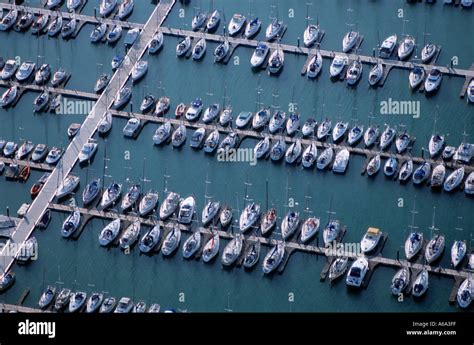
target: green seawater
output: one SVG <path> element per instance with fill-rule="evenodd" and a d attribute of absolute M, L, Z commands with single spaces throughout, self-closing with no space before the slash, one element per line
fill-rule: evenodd
<path fill-rule="evenodd" d="M 332 285 L 318 281 L 325 262 L 325 258 L 297 252 L 291 257 L 283 274 L 263 276 L 260 265 L 248 272 L 239 268 L 223 269 L 219 259 L 209 265 L 199 261 L 182 259 L 181 251 L 169 258 L 141 255 L 136 246 L 128 256 L 117 248 L 106 249 L 99 246 L 98 235 L 106 222 L 96 219 L 90 222 L 77 240 L 64 240 L 59 233 L 65 214 L 56 213 L 48 229 L 34 233 L 39 243 L 38 260 L 26 266 L 14 266 L 18 282 L 0 297 L 0 302 L 15 303 L 26 287 L 32 289 L 24 304 L 35 307 L 45 285 L 55 284 L 85 291 L 104 291 L 118 298 L 122 296 L 191 311 L 342 311 L 357 312 L 410 311 L 459 311 L 447 302 L 454 280 L 431 276 L 428 294 L 418 302 L 409 296 L 401 303 L 390 294 L 389 286 L 396 269 L 377 267 L 367 289 L 354 292 L 347 289 L 343 279 Z M 403 257 L 403 245 L 411 219 L 410 211 L 416 198 L 415 225 L 429 237 L 433 211 L 436 206 L 435 226 L 446 235 L 446 250 L 440 263 L 444 268 L 450 265 L 449 251 L 454 239 L 465 239 L 470 247 L 474 229 L 473 200 L 460 191 L 451 194 L 432 192 L 429 187 L 418 188 L 411 183 L 404 185 L 386 178 L 381 172 L 372 180 L 360 174 L 365 161 L 364 157 L 352 155 L 347 173 L 343 175 L 262 161 L 253 166 L 243 162 L 218 162 L 215 156 L 191 149 L 188 142 L 180 149 L 153 146 L 152 137 L 157 125 L 147 123 L 137 140 L 126 140 L 121 133 L 126 120 L 116 118 L 107 140 L 97 137 L 100 144 L 94 160 L 88 169 L 77 166 L 72 170 L 81 177 L 81 185 L 76 197 L 78 203 L 87 179 L 103 175 L 104 149 L 108 155 L 106 181 L 139 181 L 145 175 L 148 180 L 143 188 L 159 190 L 161 203 L 167 174 L 167 188 L 183 195 L 195 195 L 197 202 L 197 219 L 201 214 L 204 201 L 206 175 L 209 179 L 208 194 L 238 210 L 243 207 L 246 179 L 251 182 L 247 195 L 266 208 L 265 185 L 268 180 L 268 205 L 276 207 L 280 217 L 284 215 L 287 195 L 295 201 L 295 208 L 303 214 L 307 195 L 311 196 L 308 208 L 325 224 L 330 206 L 348 230 L 344 240 L 357 243 L 370 225 L 377 227 L 389 235 L 383 251 L 385 257 Z M 150 67 L 147 76 L 134 87 L 133 109 L 137 110 L 144 94 L 150 92 L 157 96 L 165 94 L 171 98 L 172 107 L 200 96 L 206 104 L 223 101 L 224 91 L 236 114 L 244 110 L 255 111 L 257 98 L 266 105 L 275 105 L 287 111 L 290 103 L 296 103 L 303 120 L 313 115 L 318 121 L 326 117 L 351 122 L 402 125 L 417 139 L 411 153 L 419 157 L 422 147 L 427 147 L 437 111 L 437 129 L 447 135 L 448 144 L 458 146 L 466 132 L 466 141 L 473 142 L 474 108 L 458 97 L 464 78 L 445 76 L 438 94 L 431 97 L 408 89 L 408 71 L 393 69 L 383 88 L 371 89 L 367 85 L 368 66 L 364 65 L 363 77 L 356 88 L 347 88 L 344 82 L 332 82 L 329 77 L 330 60 L 324 59 L 322 72 L 314 82 L 300 76 L 300 70 L 306 58 L 301 55 L 286 54 L 284 67 L 279 77 L 269 77 L 265 71 L 253 72 L 248 61 L 253 51 L 246 47 L 238 47 L 228 65 L 214 64 L 212 53 L 217 44 L 209 43 L 204 59 L 198 62 L 176 58 L 175 48 L 179 38 L 165 36 L 164 48 L 158 55 L 146 57 Z M 473 12 L 438 4 L 407 6 L 404 1 L 350 1 L 314 0 L 308 11 L 313 22 L 318 21 L 326 33 L 322 43 L 322 49 L 340 51 L 342 38 L 348 28 L 345 23 L 356 23 L 364 38 L 360 53 L 370 55 L 377 42 L 393 33 L 413 35 L 421 47 L 426 31 L 430 40 L 443 47 L 437 64 L 446 66 L 455 55 L 461 68 L 468 69 L 473 61 L 474 47 L 469 39 L 474 31 Z M 60 38 L 35 37 L 30 33 L 0 32 L 1 56 L 49 63 L 55 68 L 60 65 L 73 73 L 67 88 L 91 92 L 99 74 L 110 70 L 110 62 L 114 55 L 123 52 L 123 37 L 118 45 L 91 44 L 89 38 L 92 26 L 87 24 L 75 40 L 64 41 Z M 0 111 L 0 137 L 19 142 L 23 139 L 66 147 L 68 143 L 66 129 L 72 122 L 82 122 L 86 114 L 61 115 L 33 113 L 32 103 L 37 94 L 25 93 L 15 108 Z M 306 26 L 306 1 L 270 0 L 241 1 L 217 0 L 212 3 L 229 21 L 233 13 L 253 14 L 263 20 L 263 28 L 256 39 L 263 39 L 266 26 L 276 14 L 289 25 L 281 43 L 296 44 Z M 29 188 L 42 174 L 34 171 L 28 182 L 22 185 L 0 178 L 0 212 L 4 214 L 7 206 L 13 214 L 23 202 L 30 201 Z M 209 12 L 211 2 L 198 0 L 185 7 L 178 1 L 163 25 L 176 28 L 190 29 L 195 6 Z M 401 101 L 414 100 L 420 103 L 421 115 L 417 120 L 409 115 L 380 115 L 380 102 L 390 99 Z M 154 8 L 150 1 L 136 1 L 135 9 L 129 21 L 144 23 Z M 89 1 L 82 13 L 93 16 L 95 1 Z M 257 140 L 245 139 L 240 147 L 253 147 Z M 400 8 L 404 11 L 405 23 L 398 16 Z M 33 6 L 39 6 L 39 1 L 28 1 Z M 267 253 L 264 247 L 260 260 Z M 348 16 L 349 5 L 354 11 Z"/>

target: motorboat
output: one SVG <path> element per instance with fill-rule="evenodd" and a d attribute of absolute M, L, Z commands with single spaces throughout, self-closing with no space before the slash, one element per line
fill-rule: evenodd
<path fill-rule="evenodd" d="M 204 113 L 202 119 L 203 122 L 205 123 L 209 123 L 215 120 L 218 116 L 220 112 L 220 107 L 219 103 L 215 103 L 211 105 L 204 111 Z"/>
<path fill-rule="evenodd" d="M 369 265 L 367 259 L 363 257 L 359 258 L 353 262 L 346 277 L 346 285 L 353 287 L 360 287 L 369 269 Z"/>
<path fill-rule="evenodd" d="M 462 282 L 458 290 L 457 295 L 457 300 L 459 307 L 464 308 L 468 308 L 472 301 L 474 293 L 474 280 L 472 276 L 473 275 L 470 275 Z"/>
<path fill-rule="evenodd" d="M 177 127 L 177 128 L 172 134 L 171 138 L 172 144 L 173 147 L 177 148 L 183 145 L 186 139 L 186 127 L 182 124 Z"/>
<path fill-rule="evenodd" d="M 124 56 L 118 54 L 114 56 L 111 61 L 111 67 L 113 71 L 117 70 L 121 65 L 124 59 Z"/>
<path fill-rule="evenodd" d="M 471 0 L 461 0 L 461 2 L 460 3 L 463 8 L 471 8 L 473 3 L 473 1 Z"/>
<path fill-rule="evenodd" d="M 262 127 L 266 126 L 269 121 L 271 116 L 270 109 L 266 107 L 265 107 L 256 112 L 256 113 L 252 120 L 252 125 L 253 129 L 257 130 L 262 128 Z"/>
<path fill-rule="evenodd" d="M 462 261 L 466 255 L 467 251 L 467 246 L 465 241 L 461 241 L 457 240 L 453 244 L 451 248 L 451 262 L 454 268 L 456 268 Z"/>
<path fill-rule="evenodd" d="M 332 127 L 332 123 L 330 119 L 325 119 L 324 122 L 323 120 L 317 130 L 317 139 L 320 140 L 324 139 L 328 136 L 331 131 Z"/>
<path fill-rule="evenodd" d="M 441 83 L 442 79 L 442 74 L 440 70 L 436 68 L 432 68 L 434 69 L 431 69 L 425 81 L 424 86 L 426 92 L 429 93 L 436 91 L 439 87 Z"/>
<path fill-rule="evenodd" d="M 311 144 L 307 146 L 302 155 L 302 164 L 304 168 L 311 168 L 315 163 L 317 159 L 317 147 L 312 141 Z"/>
<path fill-rule="evenodd" d="M 77 210 L 72 211 L 63 223 L 61 233 L 63 237 L 68 238 L 77 230 L 80 224 L 81 220 L 81 215 L 79 211 Z"/>
<path fill-rule="evenodd" d="M 311 217 L 307 219 L 306 219 L 301 228 L 301 232 L 300 239 L 302 243 L 309 241 L 312 237 L 316 235 L 319 230 L 320 224 L 320 218 Z"/>
<path fill-rule="evenodd" d="M 4 108 L 5 108 L 11 105 L 16 101 L 18 93 L 18 86 L 13 86 L 3 93 L 3 94 L 0 101 L 0 105 Z"/>
<path fill-rule="evenodd" d="M 102 230 L 99 236 L 99 244 L 102 246 L 107 246 L 113 242 L 117 238 L 121 228 L 121 220 L 120 218 L 116 218 L 105 226 Z"/>
<path fill-rule="evenodd" d="M 318 41 L 321 35 L 321 31 L 319 25 L 309 24 L 306 28 L 303 35 L 303 42 L 306 47 L 308 47 L 312 45 Z"/>
<path fill-rule="evenodd" d="M 39 85 L 45 84 L 49 79 L 51 75 L 51 68 L 49 64 L 42 64 L 35 74 L 35 83 Z"/>
<path fill-rule="evenodd" d="M 474 80 L 471 80 L 471 81 L 468 86 L 466 93 L 467 95 L 467 99 L 471 104 L 474 103 Z"/>
<path fill-rule="evenodd" d="M 204 262 L 206 263 L 211 261 L 218 253 L 220 245 L 220 238 L 218 234 L 214 234 L 208 241 L 205 245 L 203 249 L 202 256 Z"/>
<path fill-rule="evenodd" d="M 58 113 L 60 109 L 62 102 L 62 96 L 61 94 L 57 94 L 52 97 L 52 98 L 49 105 L 49 111 L 54 113 Z"/>
<path fill-rule="evenodd" d="M 373 175 L 377 174 L 380 169 L 381 165 L 381 158 L 380 154 L 377 154 L 371 159 L 367 165 L 366 171 L 368 176 L 373 176 Z"/>
<path fill-rule="evenodd" d="M 415 89 L 422 83 L 424 79 L 426 74 L 424 68 L 420 66 L 416 66 L 410 71 L 409 76 L 409 85 L 411 89 Z"/>
<path fill-rule="evenodd" d="M 442 135 L 437 134 L 433 134 L 430 139 L 429 144 L 429 152 L 431 157 L 434 157 L 439 154 L 442 150 L 444 146 L 445 142 L 445 137 Z"/>
<path fill-rule="evenodd" d="M 18 66 L 15 60 L 7 60 L 1 71 L 1 79 L 3 80 L 7 80 L 13 77 L 15 74 L 17 70 Z"/>
<path fill-rule="evenodd" d="M 413 53 L 415 45 L 415 40 L 412 36 L 408 35 L 399 43 L 398 50 L 397 52 L 399 60 L 404 60 L 406 59 Z"/>
<path fill-rule="evenodd" d="M 125 85 L 119 91 L 114 99 L 114 101 L 113 105 L 115 109 L 119 109 L 123 107 L 130 101 L 132 94 L 132 89 L 129 85 Z"/>
<path fill-rule="evenodd" d="M 82 164 L 86 162 L 90 162 L 94 156 L 97 151 L 98 145 L 96 140 L 91 138 L 83 145 L 83 146 L 78 156 L 79 162 Z"/>
<path fill-rule="evenodd" d="M 93 292 L 87 300 L 86 305 L 86 313 L 93 313 L 99 310 L 104 300 L 104 295 L 101 293 L 99 293 Z"/>
<path fill-rule="evenodd" d="M 433 172 L 431 178 L 431 183 L 430 181 L 431 188 L 435 189 L 440 188 L 442 187 L 446 176 L 446 170 L 445 165 L 441 163 L 436 166 L 433 170 Z"/>
<path fill-rule="evenodd" d="M 38 304 L 41 309 L 45 309 L 53 302 L 56 292 L 56 288 L 53 286 L 47 286 L 47 287 L 42 294 L 38 303 Z"/>
<path fill-rule="evenodd" d="M 132 81 L 135 82 L 139 81 L 140 79 L 144 77 L 148 70 L 148 62 L 144 60 L 139 60 L 135 65 L 133 69 L 132 70 Z"/>
<path fill-rule="evenodd" d="M 357 144 L 364 134 L 364 126 L 359 125 L 355 125 L 349 130 L 348 134 L 348 138 L 347 140 L 349 145 L 353 146 L 353 145 Z"/>
<path fill-rule="evenodd" d="M 48 151 L 48 147 L 44 144 L 37 144 L 34 148 L 32 153 L 31 160 L 34 162 L 42 162 L 45 158 L 47 155 Z"/>
<path fill-rule="evenodd" d="M 19 248 L 17 252 L 14 257 L 16 261 L 20 264 L 25 264 L 31 260 L 35 255 L 36 252 L 37 254 L 38 246 L 37 239 L 33 236 L 28 239 L 22 243 L 21 243 Z"/>
<path fill-rule="evenodd" d="M 259 241 L 257 241 L 248 246 L 248 247 L 244 254 L 243 264 L 244 268 L 248 269 L 253 267 L 259 260 L 260 255 L 261 245 Z"/>
<path fill-rule="evenodd" d="M 195 204 L 196 206 L 195 199 L 191 196 L 187 197 L 187 198 L 180 202 L 178 214 L 178 218 L 177 219 L 179 223 L 186 224 L 190 224 L 194 215 L 195 211 Z"/>
<path fill-rule="evenodd" d="M 117 16 L 119 20 L 123 20 L 130 16 L 133 11 L 134 7 L 134 0 L 123 0 L 123 1 L 119 6 L 118 12 Z"/>
<path fill-rule="evenodd" d="M 218 130 L 214 130 L 209 134 L 205 140 L 204 145 L 204 152 L 209 153 L 210 153 L 214 152 L 217 148 L 219 144 L 219 132 Z"/>
<path fill-rule="evenodd" d="M 379 57 L 387 59 L 390 58 L 397 44 L 397 40 L 398 38 L 396 34 L 393 34 L 385 39 L 382 43 L 379 50 Z"/>
<path fill-rule="evenodd" d="M 92 43 L 96 43 L 102 40 L 105 36 L 107 32 L 108 26 L 106 23 L 102 23 L 102 24 L 97 25 L 93 30 L 90 35 L 90 39 Z"/>
<path fill-rule="evenodd" d="M 254 68 L 261 67 L 269 53 L 269 46 L 265 43 L 261 42 L 260 41 L 254 51 L 250 60 L 251 66 Z"/>
<path fill-rule="evenodd" d="M 156 104 L 155 113 L 157 116 L 161 116 L 165 114 L 166 114 L 170 107 L 170 98 L 166 96 L 163 96 L 159 98 L 157 103 Z"/>
<path fill-rule="evenodd" d="M 335 78 L 339 76 L 342 72 L 347 63 L 347 58 L 340 55 L 335 55 L 330 66 L 330 74 L 331 78 Z"/>
<path fill-rule="evenodd" d="M 173 214 L 177 208 L 180 202 L 180 195 L 176 193 L 172 192 L 170 192 L 166 197 L 163 202 L 160 208 L 159 215 L 161 220 L 165 220 Z"/>
<path fill-rule="evenodd" d="M 175 109 L 175 116 L 178 120 L 180 118 L 185 114 L 187 107 L 184 103 L 183 104 L 182 102 L 178 104 Z"/>
<path fill-rule="evenodd" d="M 193 48 L 192 52 L 192 56 L 193 60 L 199 60 L 203 57 L 206 50 L 206 42 L 205 38 L 201 38 L 195 45 Z"/>
<path fill-rule="evenodd" d="M 379 147 L 382 151 L 389 147 L 394 140 L 396 135 L 396 130 L 390 126 L 386 125 L 380 139 Z"/>
<path fill-rule="evenodd" d="M 175 223 L 172 229 L 166 236 L 163 242 L 161 250 L 164 256 L 168 256 L 172 254 L 179 246 L 181 238 L 181 230 L 179 224 Z"/>
<path fill-rule="evenodd" d="M 77 25 L 78 22 L 76 18 L 72 17 L 68 22 L 65 22 L 61 29 L 61 37 L 64 39 L 66 39 L 70 37 L 75 33 Z"/>
<path fill-rule="evenodd" d="M 285 246 L 284 242 L 280 241 L 278 241 L 275 246 L 271 249 L 269 251 L 265 257 L 263 261 L 262 268 L 264 274 L 269 274 L 275 270 L 280 265 L 283 260 L 285 252 Z"/>
<path fill-rule="evenodd" d="M 372 252 L 377 246 L 382 238 L 383 233 L 377 228 L 369 227 L 367 231 L 364 235 L 360 243 L 361 247 L 361 251 L 366 254 Z"/>
<path fill-rule="evenodd" d="M 229 36 L 234 36 L 238 34 L 244 26 L 246 22 L 246 17 L 240 14 L 234 14 L 229 23 L 228 28 L 228 32 Z"/>
<path fill-rule="evenodd" d="M 287 150 L 285 154 L 285 160 L 287 164 L 294 164 L 297 160 L 301 154 L 302 150 L 302 146 L 301 141 L 302 140 L 298 139 L 290 145 Z"/>
<path fill-rule="evenodd" d="M 398 134 L 395 141 L 396 147 L 397 152 L 401 154 L 402 153 L 407 149 L 412 140 L 409 134 L 405 131 L 405 132 Z"/>
<path fill-rule="evenodd" d="M 53 87 L 57 87 L 60 85 L 64 82 L 65 82 L 69 75 L 68 74 L 66 70 L 62 68 L 59 68 L 53 75 L 51 82 L 51 84 Z"/>
<path fill-rule="evenodd" d="M 52 147 L 47 156 L 45 162 L 48 164 L 53 165 L 57 163 L 60 159 L 63 153 L 63 150 L 57 147 Z"/>
<path fill-rule="evenodd" d="M 338 240 L 340 236 L 341 232 L 341 226 L 339 221 L 337 220 L 330 220 L 323 231 L 323 239 L 325 247 L 326 247 L 330 246 L 333 242 Z"/>
<path fill-rule="evenodd" d="M 234 149 L 239 145 L 240 139 L 237 133 L 235 132 L 230 132 L 219 145 L 218 148 L 218 153 L 224 153 Z"/>
<path fill-rule="evenodd" d="M 0 30 L 3 31 L 8 31 L 16 22 L 18 18 L 18 11 L 16 8 L 12 8 L 1 20 L 0 26 Z M 3 11 L 2 9 L 2 13 L 3 15 Z"/>
<path fill-rule="evenodd" d="M 142 198 L 138 206 L 139 215 L 142 217 L 146 216 L 156 208 L 158 202 L 159 196 L 158 192 L 152 191 L 148 191 Z"/>
<path fill-rule="evenodd" d="M 271 160 L 275 162 L 280 160 L 285 154 L 286 148 L 286 142 L 282 139 L 277 139 L 271 148 L 270 152 L 270 156 Z"/>
<path fill-rule="evenodd" d="M 190 258 L 200 249 L 201 245 L 201 232 L 199 231 L 194 231 L 192 235 L 188 237 L 188 239 L 184 242 L 183 247 L 183 256 L 186 260 Z"/>
<path fill-rule="evenodd" d="M 243 249 L 244 237 L 242 234 L 237 234 L 225 247 L 223 251 L 222 260 L 222 264 L 225 266 L 230 266 L 235 263 L 238 258 L 242 252 Z"/>
<path fill-rule="evenodd" d="M 334 151 L 332 147 L 329 147 L 325 149 L 317 159 L 316 164 L 316 165 L 319 170 L 322 170 L 326 168 L 332 162 L 334 155 Z"/>
<path fill-rule="evenodd" d="M 244 34 L 245 38 L 249 39 L 253 37 L 258 33 L 261 28 L 261 20 L 257 17 L 253 19 L 248 21 L 248 22 L 246 25 Z"/>
<path fill-rule="evenodd" d="M 83 0 L 67 0 L 67 7 L 68 11 L 77 11 L 82 4 L 83 2 Z"/>
<path fill-rule="evenodd" d="M 260 229 L 263 237 L 267 234 L 275 227 L 277 219 L 277 213 L 275 208 L 272 208 L 267 211 L 262 219 L 260 225 Z"/>
<path fill-rule="evenodd" d="M 417 168 L 414 172 L 413 175 L 412 180 L 414 184 L 420 184 L 425 181 L 430 177 L 431 171 L 431 167 L 430 163 L 426 162 L 425 162 Z"/>
<path fill-rule="evenodd" d="M 474 153 L 474 146 L 473 144 L 462 142 L 456 150 L 453 156 L 453 160 L 457 162 L 465 164 L 469 164 L 471 160 Z"/>
<path fill-rule="evenodd" d="M 254 226 L 258 219 L 260 215 L 260 205 L 253 202 L 245 206 L 245 207 L 240 216 L 239 223 L 239 227 L 242 233 L 243 233 L 247 231 L 253 226 Z"/>
<path fill-rule="evenodd" d="M 79 177 L 75 175 L 68 175 L 59 186 L 56 191 L 56 196 L 59 200 L 60 199 L 74 192 L 79 185 L 80 181 Z"/>
<path fill-rule="evenodd" d="M 301 131 L 303 137 L 311 137 L 315 134 L 315 130 L 317 125 L 317 121 L 313 118 L 308 118 L 303 125 Z"/>
<path fill-rule="evenodd" d="M 132 300 L 130 298 L 126 297 L 122 297 L 119 301 L 114 311 L 114 313 L 130 313 L 132 310 L 134 305 Z"/>
<path fill-rule="evenodd" d="M 91 182 L 87 184 L 83 191 L 82 198 L 82 199 L 84 206 L 87 206 L 93 202 L 99 195 L 101 191 L 101 180 L 98 178 L 91 181 Z"/>
<path fill-rule="evenodd" d="M 230 48 L 229 40 L 225 39 L 224 38 L 223 42 L 218 45 L 214 51 L 215 62 L 220 62 L 224 60 L 229 52 Z"/>
<path fill-rule="evenodd" d="M 85 292 L 79 291 L 78 292 L 72 293 L 70 298 L 69 307 L 69 312 L 72 313 L 80 310 L 85 304 L 87 299 L 87 295 Z"/>
<path fill-rule="evenodd" d="M 356 45 L 357 44 L 360 37 L 360 36 L 359 32 L 354 31 L 350 30 L 344 37 L 342 42 L 343 52 L 346 53 L 353 49 Z"/>
<path fill-rule="evenodd" d="M 151 304 L 148 310 L 148 313 L 159 313 L 160 311 L 160 305 L 156 303 L 152 303 L 154 304 Z"/>
<path fill-rule="evenodd" d="M 341 122 L 336 123 L 332 131 L 332 136 L 333 142 L 337 143 L 338 142 L 342 139 L 347 131 L 348 127 L 348 122 L 344 122 L 340 121 Z"/>
<path fill-rule="evenodd" d="M 110 75 L 105 73 L 103 73 L 96 82 L 94 89 L 94 90 L 96 93 L 100 93 L 105 89 L 108 84 L 110 80 Z"/>
<path fill-rule="evenodd" d="M 137 241 L 140 234 L 141 224 L 139 220 L 132 222 L 126 229 L 122 235 L 119 240 L 120 246 L 123 249 L 130 249 L 131 246 Z"/>
<path fill-rule="evenodd" d="M 469 195 L 473 195 L 474 193 L 474 172 L 471 172 L 468 176 L 466 180 L 465 179 L 465 184 L 464 189 L 465 193 Z"/>
<path fill-rule="evenodd" d="M 407 267 L 402 267 L 402 268 L 398 270 L 392 279 L 391 287 L 391 291 L 393 295 L 398 296 L 407 288 L 410 282 L 411 275 L 410 273 L 410 269 Z"/>
<path fill-rule="evenodd" d="M 269 124 L 269 128 L 268 128 L 270 133 L 273 134 L 280 130 L 284 125 L 286 121 L 286 113 L 281 111 L 275 111 L 275 112 L 270 119 Z"/>
<path fill-rule="evenodd" d="M 176 48 L 176 53 L 178 57 L 181 57 L 187 54 L 191 47 L 191 38 L 188 36 L 187 36 L 179 42 Z"/>
<path fill-rule="evenodd" d="M 104 17 L 108 17 L 114 11 L 117 6 L 117 0 L 101 0 L 99 8 L 99 12 L 100 16 Z"/>
<path fill-rule="evenodd" d="M 140 128 L 141 124 L 141 123 L 140 119 L 136 118 L 130 118 L 127 122 L 123 129 L 123 135 L 126 137 L 130 137 L 132 138 L 136 136 Z"/>
<path fill-rule="evenodd" d="M 196 121 L 199 117 L 201 113 L 203 108 L 203 104 L 201 99 L 200 98 L 196 98 L 196 99 L 192 101 L 185 114 L 185 118 L 189 121 Z"/>
<path fill-rule="evenodd" d="M 60 311 L 62 310 L 66 307 L 70 300 L 71 294 L 71 290 L 67 288 L 63 288 L 59 293 L 55 301 L 54 308 L 55 311 Z"/>
<path fill-rule="evenodd" d="M 214 10 L 209 17 L 209 19 L 207 23 L 206 24 L 206 28 L 208 32 L 212 32 L 216 31 L 219 25 L 221 17 L 220 13 L 218 10 Z"/>
<path fill-rule="evenodd" d="M 270 55 L 268 64 L 269 74 L 276 74 L 280 71 L 283 66 L 284 62 L 284 54 L 283 50 L 279 47 Z"/>
<path fill-rule="evenodd" d="M 283 219 L 281 225 L 281 230 L 282 238 L 285 240 L 292 236 L 294 234 L 298 227 L 299 223 L 299 213 L 294 211 L 289 211 Z"/>
<path fill-rule="evenodd" d="M 216 201 L 209 201 L 204 207 L 202 213 L 202 222 L 203 226 L 205 226 L 211 222 L 213 221 L 213 220 L 217 215 L 220 209 L 220 202 Z"/>
<path fill-rule="evenodd" d="M 226 228 L 231 222 L 233 217 L 232 209 L 228 206 L 223 206 L 219 216 L 219 220 L 221 224 L 222 228 Z"/>
<path fill-rule="evenodd" d="M 362 64 L 361 62 L 357 60 L 353 60 L 348 67 L 346 74 L 346 80 L 348 85 L 354 85 L 357 83 L 360 78 L 362 74 Z"/>
<path fill-rule="evenodd" d="M 364 142 L 366 147 L 370 147 L 371 146 L 375 143 L 378 138 L 380 133 L 379 131 L 379 127 L 377 126 L 369 126 L 365 132 L 364 135 Z"/>
<path fill-rule="evenodd" d="M 11 141 L 6 143 L 3 149 L 3 154 L 5 158 L 13 157 L 18 148 L 18 144 L 17 144 L 14 142 Z"/>
<path fill-rule="evenodd" d="M 437 48 L 438 47 L 434 44 L 432 43 L 428 43 L 422 48 L 421 55 L 421 59 L 422 63 L 426 64 L 428 62 L 433 58 L 436 52 Z"/>
<path fill-rule="evenodd" d="M 374 86 L 376 85 L 381 81 L 384 74 L 384 68 L 382 63 L 377 63 L 370 70 L 368 79 L 369 85 Z"/>
<path fill-rule="evenodd" d="M 345 149 L 343 149 L 337 153 L 332 167 L 332 171 L 336 173 L 343 173 L 346 171 L 348 163 L 349 163 L 350 154 L 349 150 Z"/>
<path fill-rule="evenodd" d="M 462 167 L 457 169 L 453 172 L 447 177 L 443 187 L 446 192 L 450 192 L 454 190 L 461 185 L 462 182 L 465 174 L 465 169 L 466 168 Z"/>
<path fill-rule="evenodd" d="M 440 234 L 435 234 L 430 240 L 427 245 L 426 247 L 425 254 L 425 258 L 428 264 L 430 264 L 439 259 L 444 250 L 445 246 L 445 239 L 444 235 Z"/>
<path fill-rule="evenodd" d="M 349 261 L 348 257 L 337 257 L 332 263 L 329 270 L 329 275 L 328 275 L 331 282 L 335 280 L 344 274 L 345 274 L 346 270 L 347 270 Z"/>
<path fill-rule="evenodd" d="M 165 122 L 157 128 L 153 136 L 153 143 L 156 145 L 160 145 L 165 142 L 169 139 L 171 135 L 172 127 L 170 122 Z"/>
<path fill-rule="evenodd" d="M 113 118 L 111 113 L 107 112 L 106 112 L 103 117 L 99 122 L 98 127 L 98 132 L 100 135 L 104 135 L 108 133 L 111 129 L 112 128 Z"/>
<path fill-rule="evenodd" d="M 286 123 L 286 130 L 288 135 L 290 136 L 294 134 L 299 130 L 300 126 L 300 117 L 299 113 L 291 112 L 289 115 L 288 120 Z"/>
<path fill-rule="evenodd" d="M 424 238 L 423 233 L 419 232 L 411 232 L 405 242 L 404 251 L 405 249 L 405 255 L 408 261 L 409 260 L 410 260 L 418 254 L 422 248 L 423 244 L 423 240 Z"/>
<path fill-rule="evenodd" d="M 15 75 L 16 79 L 20 82 L 27 81 L 34 72 L 36 68 L 36 64 L 32 62 L 23 62 L 20 66 L 18 70 Z"/>
<path fill-rule="evenodd" d="M 151 54 L 155 54 L 160 50 L 163 45 L 164 39 L 163 33 L 161 31 L 157 31 L 151 40 L 148 46 L 148 53 Z"/>
<path fill-rule="evenodd" d="M 423 268 L 418 274 L 415 279 L 412 288 L 412 295 L 415 297 L 420 297 L 425 294 L 429 286 L 429 274 L 426 268 Z"/>
<path fill-rule="evenodd" d="M 48 36 L 50 37 L 54 37 L 58 35 L 61 32 L 63 24 L 63 20 L 62 15 L 58 15 L 54 20 L 52 20 L 48 27 Z"/>
<path fill-rule="evenodd" d="M 27 140 L 23 142 L 23 143 L 18 149 L 18 150 L 15 155 L 15 159 L 20 160 L 26 159 L 26 157 L 30 154 L 34 147 L 34 144 L 30 141 Z"/>
<path fill-rule="evenodd" d="M 141 193 L 139 184 L 132 184 L 129 188 L 127 192 L 122 199 L 120 207 L 120 211 L 124 212 L 128 211 L 130 209 L 135 207 L 139 198 Z"/>
<path fill-rule="evenodd" d="M 266 30 L 266 39 L 269 41 L 273 40 L 282 34 L 282 33 L 284 29 L 284 25 L 282 21 L 280 21 L 276 18 L 275 17 L 267 27 Z"/>
<path fill-rule="evenodd" d="M 232 122 L 232 107 L 229 105 L 228 105 L 224 107 L 220 115 L 219 116 L 219 124 L 222 126 L 226 126 L 230 123 Z"/>
<path fill-rule="evenodd" d="M 111 182 L 104 192 L 100 203 L 101 208 L 105 210 L 106 209 L 115 204 L 119 199 L 121 195 L 122 191 L 122 185 L 118 183 L 115 182 Z"/>
<path fill-rule="evenodd" d="M 36 97 L 33 103 L 33 108 L 34 112 L 40 112 L 46 109 L 51 97 L 51 95 L 49 91 L 46 90 Z"/>
<path fill-rule="evenodd" d="M 197 31 L 204 27 L 206 23 L 207 18 L 207 14 L 199 11 L 197 11 L 193 17 L 191 25 L 193 31 Z"/>

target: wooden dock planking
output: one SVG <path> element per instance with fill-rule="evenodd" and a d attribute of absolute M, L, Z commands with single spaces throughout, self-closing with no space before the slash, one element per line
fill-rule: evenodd
<path fill-rule="evenodd" d="M 62 88 L 56 88 L 48 86 L 39 85 L 31 84 L 26 84 L 15 82 L 9 82 L 0 80 L 0 85 L 8 88 L 15 86 L 15 85 L 19 87 L 19 91 L 29 91 L 40 92 L 49 91 L 52 95 L 59 94 L 76 98 L 79 98 L 96 101 L 101 96 L 94 93 L 91 93 L 75 90 L 66 89 Z M 19 99 L 22 96 L 18 94 L 16 102 L 11 106 L 14 106 Z"/>
<path fill-rule="evenodd" d="M 0 161 L 5 163 L 6 164 L 17 164 L 20 166 L 29 165 L 31 169 L 42 171 L 52 171 L 54 170 L 54 166 L 44 163 L 39 163 L 31 162 L 27 160 L 17 160 L 12 158 L 8 158 L 1 156 L 0 157 Z"/>

